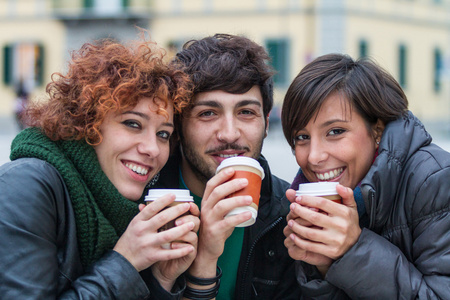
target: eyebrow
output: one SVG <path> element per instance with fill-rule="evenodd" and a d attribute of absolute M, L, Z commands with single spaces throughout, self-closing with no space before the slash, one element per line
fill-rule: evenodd
<path fill-rule="evenodd" d="M 334 123 L 341 122 L 346 123 L 350 122 L 348 120 L 338 119 L 332 119 L 330 120 L 329 120 L 322 124 L 321 127 L 326 127 Z"/>
<path fill-rule="evenodd" d="M 222 105 L 216 101 L 214 100 L 201 100 L 194 104 L 194 107 L 201 106 L 208 106 L 218 108 L 222 107 Z M 260 107 L 262 106 L 260 101 L 256 100 L 242 100 L 237 103 L 236 107 L 241 107 L 249 105 L 256 105 Z"/>
<path fill-rule="evenodd" d="M 122 115 L 129 114 L 133 114 L 143 118 L 146 120 L 150 120 L 150 117 L 146 114 L 140 112 L 132 111 L 126 111 L 122 113 Z M 166 126 L 174 128 L 174 124 L 170 122 L 166 122 L 161 125 Z"/>

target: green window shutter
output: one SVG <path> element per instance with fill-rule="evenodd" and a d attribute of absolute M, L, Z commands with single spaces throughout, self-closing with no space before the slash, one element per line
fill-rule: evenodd
<path fill-rule="evenodd" d="M 441 91 L 441 81 L 442 61 L 442 54 L 440 50 L 439 49 L 435 49 L 434 52 L 434 82 L 433 87 L 435 92 L 437 93 Z"/>
<path fill-rule="evenodd" d="M 367 41 L 363 40 L 362 39 L 359 43 L 359 57 L 367 57 L 368 55 L 368 45 Z"/>
<path fill-rule="evenodd" d="M 90 11 L 94 6 L 94 0 L 83 0 L 83 5 L 84 9 Z"/>
<path fill-rule="evenodd" d="M 284 39 L 275 39 L 266 41 L 266 47 L 270 56 L 272 60 L 272 66 L 277 72 L 274 77 L 274 84 L 287 84 L 288 78 L 288 66 L 287 62 L 288 58 L 288 41 Z"/>
<path fill-rule="evenodd" d="M 405 88 L 407 84 L 407 49 L 405 45 L 400 45 L 399 50 L 399 82 L 402 87 Z"/>
<path fill-rule="evenodd" d="M 3 56 L 4 60 L 3 67 L 4 65 L 3 74 L 3 81 L 5 85 L 11 85 L 12 83 L 12 75 L 13 55 L 13 47 L 10 45 L 5 45 L 3 48 Z"/>
<path fill-rule="evenodd" d="M 44 65 L 45 67 L 44 61 L 45 55 L 44 48 L 42 44 L 40 44 L 36 46 L 38 53 L 36 63 L 36 83 L 38 86 L 42 86 L 44 83 Z"/>

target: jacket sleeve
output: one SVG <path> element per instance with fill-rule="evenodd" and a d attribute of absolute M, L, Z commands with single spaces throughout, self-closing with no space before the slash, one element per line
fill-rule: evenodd
<path fill-rule="evenodd" d="M 75 233 L 68 230 L 67 222 L 73 222 L 73 212 L 65 200 L 68 196 L 61 176 L 51 165 L 36 159 L 22 159 L 3 165 L 0 170 L 0 259 L 0 298 L 7 299 L 158 299 L 149 291 L 149 287 L 158 288 L 157 293 L 167 296 L 159 299 L 176 299 L 171 294 L 166 292 L 155 283 L 147 285 L 141 276 L 127 260 L 119 254 L 111 250 L 85 272 L 83 272 L 78 255 Z M 70 243 L 74 247 L 66 247 Z"/>
<path fill-rule="evenodd" d="M 182 280 L 178 279 L 174 288 L 175 292 L 168 292 L 162 288 L 149 269 L 142 271 L 140 275 L 130 263 L 121 254 L 111 250 L 89 268 L 86 273 L 79 277 L 73 282 L 72 287 L 59 297 L 59 299 L 141 299 L 158 300 L 181 299 L 185 284 Z"/>
<path fill-rule="evenodd" d="M 425 181 L 414 190 L 414 195 L 410 195 L 412 204 L 405 205 L 409 218 L 408 223 L 389 230 L 385 234 L 392 242 L 370 230 L 364 229 L 355 245 L 342 257 L 331 265 L 324 280 L 318 279 L 304 268 L 307 264 L 299 263 L 302 267 L 297 273 L 297 277 L 301 283 L 303 295 L 314 295 L 305 299 L 345 299 L 347 297 L 355 299 L 448 299 L 450 291 L 450 257 L 449 253 L 450 233 L 449 193 L 450 189 L 449 168 L 430 174 Z M 395 245 L 403 245 L 401 249 Z M 326 294 L 334 296 L 328 298 Z"/>
<path fill-rule="evenodd" d="M 427 175 L 420 185 L 411 181 L 410 193 L 406 198 L 404 208 L 407 209 L 408 223 L 391 229 L 383 233 L 392 243 L 385 238 L 367 229 L 363 231 L 356 245 L 339 260 L 334 263 L 327 274 L 326 279 L 331 283 L 343 289 L 353 298 L 357 296 L 369 299 L 395 299 L 401 297 L 405 299 L 445 299 L 449 297 L 450 288 L 450 215 L 449 210 L 450 196 L 450 168 L 447 167 Z"/>
<path fill-rule="evenodd" d="M 296 261 L 295 264 L 296 274 L 296 278 L 301 290 L 301 297 L 298 299 L 333 300 L 339 300 L 350 299 L 345 293 L 344 291 L 339 289 L 327 281 L 321 278 L 322 276 L 315 266 L 310 265 L 301 261 Z"/>

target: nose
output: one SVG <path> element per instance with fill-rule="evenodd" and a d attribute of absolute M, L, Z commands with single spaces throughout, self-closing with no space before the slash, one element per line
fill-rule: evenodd
<path fill-rule="evenodd" d="M 160 153 L 160 148 L 155 133 L 152 134 L 140 136 L 138 142 L 137 149 L 140 154 L 146 155 L 150 157 L 151 158 L 157 158 Z"/>
<path fill-rule="evenodd" d="M 318 165 L 323 162 L 328 158 L 328 147 L 325 142 L 318 138 L 315 139 L 311 138 L 308 158 L 308 162 L 313 165 Z"/>
<path fill-rule="evenodd" d="M 220 128 L 218 128 L 217 133 L 217 139 L 222 142 L 225 143 L 231 143 L 235 142 L 240 138 L 241 134 L 241 133 L 237 120 L 232 116 L 228 117 L 227 117 L 219 124 Z"/>

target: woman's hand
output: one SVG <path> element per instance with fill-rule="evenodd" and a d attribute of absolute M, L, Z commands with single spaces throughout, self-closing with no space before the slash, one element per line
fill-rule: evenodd
<path fill-rule="evenodd" d="M 293 243 L 285 241 L 289 250 L 296 257 L 304 257 L 301 260 L 317 266 L 320 271 L 324 275 L 333 261 L 344 255 L 357 241 L 361 233 L 356 203 L 353 196 L 353 191 L 349 188 L 338 185 L 337 190 L 339 194 L 342 198 L 343 204 L 339 204 L 321 197 L 305 196 L 300 196 L 295 198 L 295 202 L 291 204 L 291 211 L 288 216 L 288 226 L 285 230 L 285 234 L 291 239 Z M 292 195 L 289 194 L 288 199 L 292 200 Z"/>
<path fill-rule="evenodd" d="M 175 200 L 175 195 L 168 194 L 145 206 L 140 207 L 141 211 L 132 220 L 124 233 L 119 239 L 113 249 L 122 255 L 135 267 L 137 271 L 141 271 L 151 266 L 160 261 L 166 261 L 184 258 L 188 261 L 195 255 L 195 249 L 196 237 L 194 237 L 196 228 L 198 228 L 198 208 L 189 203 L 184 203 L 170 207 L 166 209 L 165 208 Z M 170 221 L 184 214 L 190 210 L 197 214 L 187 219 L 185 217 L 186 222 L 169 230 L 158 232 L 158 229 Z M 181 246 L 175 246 L 170 249 L 164 249 L 161 245 L 174 242 L 178 240 L 186 240 L 188 244 Z M 180 271 L 167 272 L 166 274 L 169 278 L 171 272 L 174 277 L 184 268 L 184 264 L 179 265 Z M 175 283 L 176 277 L 170 279 Z"/>
<path fill-rule="evenodd" d="M 169 245 L 173 249 L 178 249 L 190 246 L 194 247 L 195 251 L 190 252 L 188 255 L 175 259 L 156 262 L 156 263 L 152 265 L 152 272 L 155 277 L 166 290 L 170 290 L 177 278 L 188 269 L 196 257 L 197 249 L 197 232 L 200 226 L 199 211 L 198 207 L 194 203 L 190 203 L 190 214 L 178 218 L 175 222 L 176 227 L 185 224 L 192 223 L 196 224 L 193 229 Z"/>
<path fill-rule="evenodd" d="M 294 239 L 298 238 L 292 229 L 293 225 L 292 222 L 294 222 L 301 226 L 314 228 L 315 226 L 311 223 L 299 217 L 295 212 L 295 210 L 291 210 L 287 217 L 288 226 L 286 226 L 283 232 L 286 237 L 284 244 L 288 250 L 290 257 L 296 260 L 304 261 L 312 265 L 323 267 L 324 266 L 328 268 L 334 260 L 324 255 L 308 251 L 297 246 Z M 296 193 L 294 190 L 290 189 L 285 192 L 287 197 L 291 203 L 296 203 Z M 295 206 L 291 204 L 291 208 L 295 208 Z M 310 208 L 315 211 L 319 210 Z"/>

